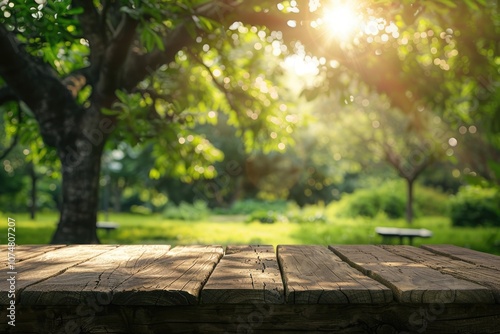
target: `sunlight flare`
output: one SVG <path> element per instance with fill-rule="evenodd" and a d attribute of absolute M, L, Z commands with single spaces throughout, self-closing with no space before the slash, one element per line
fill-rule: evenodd
<path fill-rule="evenodd" d="M 324 9 L 323 21 L 330 33 L 336 38 L 342 40 L 347 40 L 353 37 L 360 30 L 361 18 L 355 7 L 355 3 L 352 2 L 333 0 L 329 6 Z"/>

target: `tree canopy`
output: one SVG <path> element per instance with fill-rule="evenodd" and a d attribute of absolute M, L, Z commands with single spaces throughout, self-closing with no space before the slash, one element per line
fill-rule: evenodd
<path fill-rule="evenodd" d="M 53 243 L 98 242 L 95 229 L 101 156 L 106 146 L 112 148 L 124 141 L 134 146 L 151 142 L 156 160 L 148 175 L 154 179 L 167 172 L 187 179 L 215 176 L 213 162 L 221 159 L 221 154 L 205 136 L 192 131 L 197 124 L 216 122 L 220 113 L 225 113 L 244 141 L 246 149 L 283 150 L 291 143 L 289 134 L 298 124 L 279 93 L 280 60 L 292 54 L 300 55 L 317 70 L 313 83 L 305 88 L 304 95 L 309 98 L 334 92 L 348 102 L 355 97 L 357 84 L 363 82 L 371 91 L 385 96 L 392 107 L 410 115 L 418 129 L 420 111 L 427 110 L 454 117 L 456 126 L 486 120 L 480 125 L 494 135 L 499 130 L 498 49 L 499 19 L 497 2 L 484 0 L 441 1 L 321 1 L 317 0 L 265 1 L 192 0 L 188 1 L 116 0 L 101 1 L 37 0 L 33 2 L 5 0 L 1 2 L 0 33 L 0 101 L 7 123 L 7 149 L 17 141 L 16 128 L 36 125 L 40 137 L 28 131 L 24 142 L 36 143 L 31 147 L 33 155 L 57 154 L 63 180 L 61 216 Z"/>

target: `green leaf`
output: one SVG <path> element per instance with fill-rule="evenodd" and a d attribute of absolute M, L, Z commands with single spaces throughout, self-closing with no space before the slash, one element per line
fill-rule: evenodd
<path fill-rule="evenodd" d="M 164 46 L 163 41 L 159 34 L 155 33 L 153 33 L 153 37 L 155 41 L 156 46 L 157 46 L 160 51 L 165 51 L 165 47 Z"/>
<path fill-rule="evenodd" d="M 199 24 L 203 30 L 204 29 L 206 31 L 212 31 L 221 24 L 216 21 L 205 17 L 200 16 L 196 17 L 199 19 Z"/>
<path fill-rule="evenodd" d="M 102 114 L 110 116 L 115 116 L 121 113 L 119 112 L 121 111 L 106 108 L 102 108 L 101 111 Z"/>
<path fill-rule="evenodd" d="M 83 13 L 84 11 L 83 7 L 75 7 L 65 11 L 64 14 L 65 15 L 69 16 L 70 15 L 78 15 Z"/>
<path fill-rule="evenodd" d="M 118 99 L 122 102 L 126 103 L 128 100 L 129 99 L 127 93 L 124 92 L 120 90 L 116 90 L 115 93 Z"/>
<path fill-rule="evenodd" d="M 163 51 L 165 50 L 164 46 L 163 41 L 160 35 L 152 29 L 149 25 L 145 25 L 141 35 L 142 41 L 148 51 L 152 51 L 156 46 L 159 50 Z"/>

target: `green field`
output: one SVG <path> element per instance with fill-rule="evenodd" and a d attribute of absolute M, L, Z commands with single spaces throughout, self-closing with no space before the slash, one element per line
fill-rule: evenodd
<path fill-rule="evenodd" d="M 374 232 L 376 226 L 409 227 L 403 220 L 352 218 L 335 218 L 331 222 L 305 223 L 288 223 L 280 222 L 269 224 L 255 222 L 247 223 L 244 216 L 213 216 L 200 222 L 190 222 L 174 220 L 166 220 L 157 215 L 148 216 L 128 214 L 111 214 L 107 220 L 120 224 L 120 228 L 107 234 L 104 230 L 98 232 L 102 243 L 117 244 L 168 244 L 172 245 L 189 244 L 269 244 L 273 245 L 284 244 L 380 244 L 382 239 Z M 452 244 L 491 253 L 500 254 L 500 228 L 452 228 L 448 217 L 423 217 L 416 220 L 412 226 L 416 228 L 423 227 L 433 231 L 434 235 L 431 239 L 415 239 L 415 245 L 426 244 Z M 53 213 L 39 214 L 36 221 L 30 220 L 27 214 L 14 214 L 10 217 L 16 219 L 16 241 L 17 245 L 30 244 L 48 244 L 56 226 L 57 214 Z M 0 243 L 5 244 L 7 240 L 7 216 L 1 215 L 4 232 L 0 234 Z M 100 216 L 100 221 L 104 220 L 104 216 Z"/>

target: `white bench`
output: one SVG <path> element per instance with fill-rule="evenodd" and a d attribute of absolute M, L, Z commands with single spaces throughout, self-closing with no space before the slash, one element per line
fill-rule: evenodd
<path fill-rule="evenodd" d="M 97 229 L 102 229 L 106 231 L 107 235 L 113 230 L 116 230 L 119 226 L 119 224 L 112 222 L 97 222 L 96 225 Z"/>
<path fill-rule="evenodd" d="M 377 227 L 375 230 L 377 234 L 381 235 L 383 238 L 383 243 L 387 243 L 392 238 L 399 238 L 401 244 L 403 244 L 403 240 L 405 237 L 409 239 L 409 244 L 412 245 L 413 243 L 413 239 L 417 237 L 422 238 L 429 238 L 433 236 L 432 231 L 425 229 L 396 228 L 382 227 Z"/>

